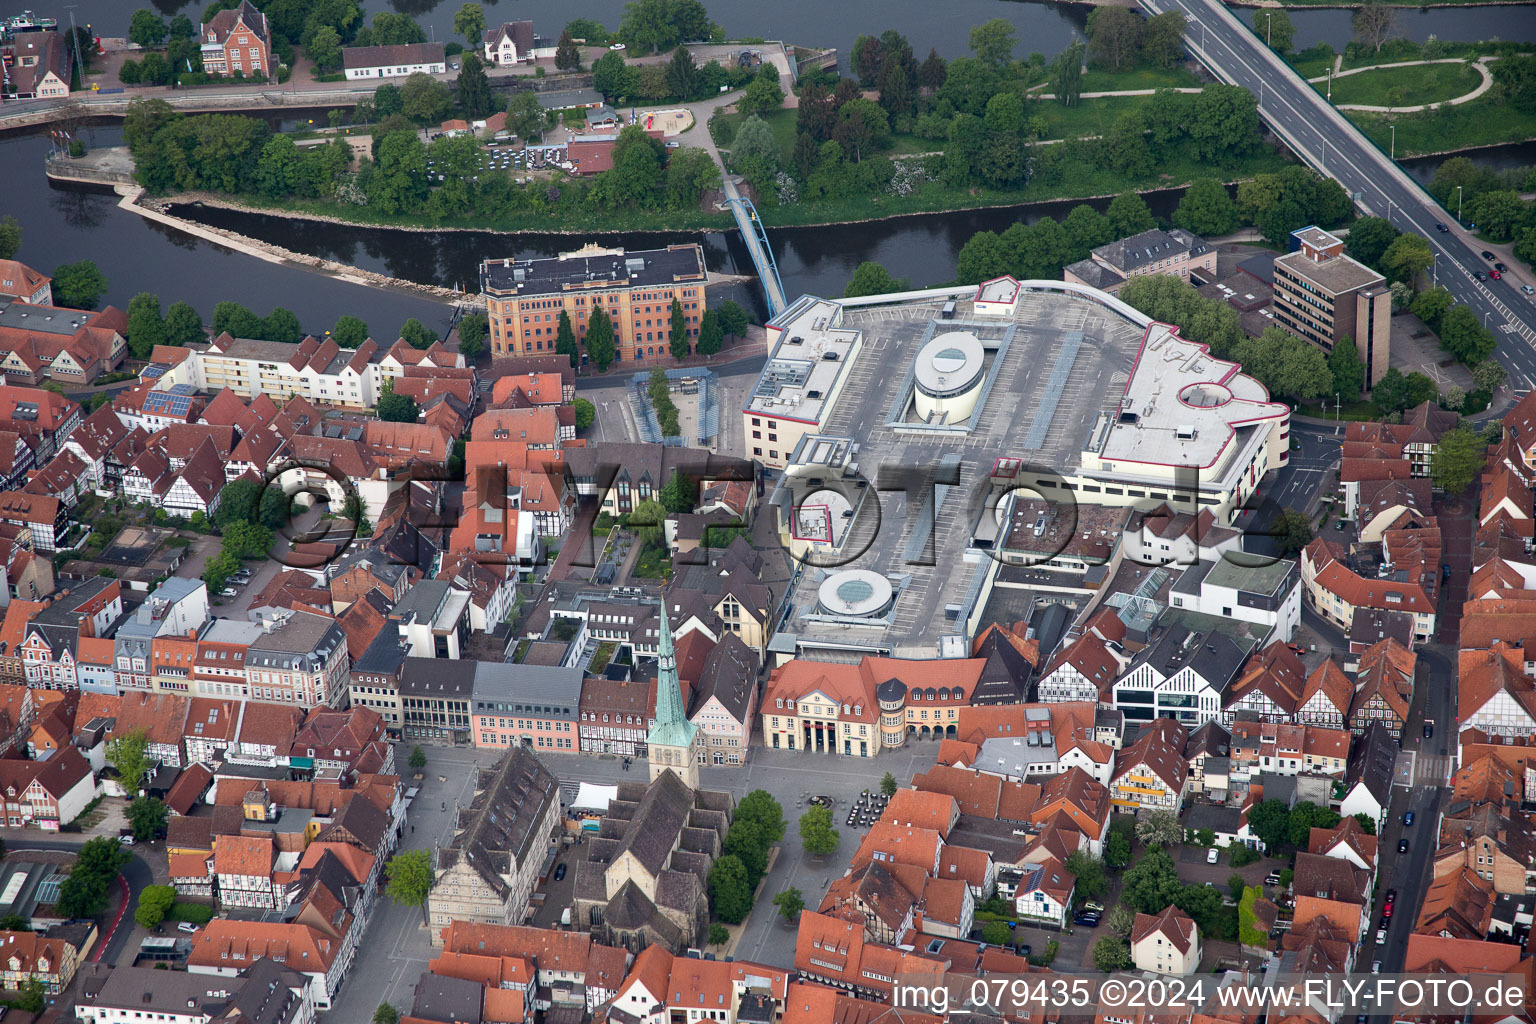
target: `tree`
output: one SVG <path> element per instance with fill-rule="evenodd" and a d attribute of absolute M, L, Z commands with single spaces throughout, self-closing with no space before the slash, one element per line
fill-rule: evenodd
<path fill-rule="evenodd" d="M 1064 866 L 1076 876 L 1076 892 L 1085 898 L 1096 899 L 1104 895 L 1109 886 L 1105 871 L 1104 861 L 1087 850 L 1081 848 L 1070 853 Z"/>
<path fill-rule="evenodd" d="M 21 227 L 14 216 L 7 214 L 0 221 L 0 259 L 13 259 L 20 248 L 22 239 Z"/>
<path fill-rule="evenodd" d="M 259 338 L 264 330 L 264 324 L 261 318 L 238 303 L 226 300 L 220 302 L 215 306 L 212 324 L 212 331 L 215 336 L 226 333 L 238 338 Z"/>
<path fill-rule="evenodd" d="M 1139 819 L 1136 825 L 1136 836 L 1145 847 L 1178 845 L 1183 839 L 1184 834 L 1175 814 L 1165 811 L 1152 811 L 1146 816 Z"/>
<path fill-rule="evenodd" d="M 982 930 L 982 942 L 991 945 L 1007 945 L 1011 940 L 1011 933 L 1006 923 L 999 920 L 986 922 Z"/>
<path fill-rule="evenodd" d="M 1365 0 L 1352 16 L 1352 26 L 1355 40 L 1378 53 L 1395 24 L 1395 9 L 1380 0 Z"/>
<path fill-rule="evenodd" d="M 673 358 L 682 359 L 689 355 L 691 350 L 685 315 L 680 300 L 674 297 L 671 304 L 669 321 L 669 351 Z"/>
<path fill-rule="evenodd" d="M 882 779 L 880 786 L 882 794 L 888 798 L 893 797 L 897 791 L 898 787 L 897 781 L 892 773 L 886 772 Z"/>
<path fill-rule="evenodd" d="M 720 322 L 725 334 L 734 337 L 744 337 L 750 322 L 750 318 L 745 308 L 734 300 L 727 300 L 718 307 Z"/>
<path fill-rule="evenodd" d="M 691 99 L 698 89 L 699 81 L 698 71 L 690 53 L 685 47 L 679 46 L 674 50 L 666 71 L 667 83 L 672 92 L 679 100 L 684 101 Z"/>
<path fill-rule="evenodd" d="M 1518 192 L 1512 189 L 1502 189 L 1482 193 L 1467 200 L 1464 207 L 1466 219 L 1476 225 L 1479 231 L 1495 241 L 1502 242 L 1509 240 L 1518 228 L 1526 224 L 1529 215 L 1528 204 L 1523 200 Z"/>
<path fill-rule="evenodd" d="M 1062 222 L 1069 244 L 1069 263 L 1086 258 L 1092 249 L 1114 240 L 1107 218 L 1085 202 L 1074 207 Z"/>
<path fill-rule="evenodd" d="M 1282 8 L 1268 8 L 1254 11 L 1253 26 L 1275 52 L 1282 54 L 1289 52 L 1294 44 L 1295 29 L 1288 12 Z"/>
<path fill-rule="evenodd" d="M 786 923 L 793 925 L 797 920 L 800 913 L 805 907 L 803 895 L 799 889 L 791 887 L 784 890 L 773 897 L 772 904 L 776 907 Z"/>
<path fill-rule="evenodd" d="M 813 856 L 820 857 L 831 853 L 836 850 L 840 842 L 840 835 L 833 825 L 830 809 L 823 806 L 812 806 L 799 818 L 799 832 L 805 852 Z"/>
<path fill-rule="evenodd" d="M 161 923 L 175 902 L 177 893 L 174 887 L 167 885 L 150 885 L 141 890 L 134 918 L 136 923 L 145 928 L 154 928 Z"/>
<path fill-rule="evenodd" d="M 1310 833 L 1313 828 L 1330 829 L 1336 826 L 1340 819 L 1338 813 L 1326 807 L 1319 806 L 1309 801 L 1301 801 L 1290 811 L 1289 836 L 1290 844 L 1298 848 L 1305 848 L 1309 842 Z"/>
<path fill-rule="evenodd" d="M 711 906 L 716 916 L 730 924 L 740 924 L 750 912 L 753 900 L 753 893 L 746 868 L 738 857 L 726 853 L 718 859 L 710 870 L 708 878 Z"/>
<path fill-rule="evenodd" d="M 584 339 L 588 357 L 600 373 L 605 371 L 613 362 L 617 355 L 613 325 L 611 320 L 601 307 L 594 307 L 588 318 Z"/>
<path fill-rule="evenodd" d="M 389 1003 L 381 1003 L 376 1009 L 371 1019 L 371 1024 L 398 1024 L 400 1017 L 399 1011 Z"/>
<path fill-rule="evenodd" d="M 135 840 L 146 842 L 159 838 L 165 831 L 169 815 L 165 804 L 159 799 L 152 797 L 140 797 L 131 801 L 127 808 L 126 815 Z"/>
<path fill-rule="evenodd" d="M 1122 903 L 1117 903 L 1110 911 L 1106 922 L 1107 926 L 1112 934 L 1122 939 L 1128 939 L 1134 929 L 1135 912 Z"/>
<path fill-rule="evenodd" d="M 460 319 L 458 326 L 458 337 L 459 349 L 471 362 L 485 350 L 484 341 L 489 332 L 489 324 L 487 314 L 467 314 Z"/>
<path fill-rule="evenodd" d="M 453 32 L 463 37 L 472 48 L 478 48 L 486 30 L 487 25 L 483 7 L 477 3 L 467 2 L 462 4 L 455 13 L 453 19 Z"/>
<path fill-rule="evenodd" d="M 1309 543 L 1313 537 L 1310 519 L 1305 513 L 1290 509 L 1282 509 L 1267 532 L 1270 536 L 1274 537 L 1282 553 L 1289 556 L 1297 553 Z"/>
<path fill-rule="evenodd" d="M 291 499 L 280 486 L 268 486 L 263 489 L 260 496 L 257 517 L 261 525 L 275 531 L 282 529 L 288 525 L 291 513 Z"/>
<path fill-rule="evenodd" d="M 132 795 L 137 793 L 141 784 L 154 767 L 154 762 L 147 752 L 148 744 L 147 733 L 142 729 L 137 729 L 115 739 L 108 744 L 105 754 L 107 762 L 116 769 L 119 782 L 126 793 Z"/>
<path fill-rule="evenodd" d="M 1089 39 L 1088 53 L 1092 62 L 1111 71 L 1123 71 L 1133 66 L 1139 59 L 1146 24 L 1140 15 L 1128 8 L 1118 7 L 1103 7 L 1090 10 L 1086 26 Z"/>
<path fill-rule="evenodd" d="M 1104 848 L 1104 859 L 1107 866 L 1116 869 L 1124 868 L 1130 861 L 1132 850 L 1133 823 L 1128 819 L 1116 819 L 1116 822 L 1125 821 L 1126 827 L 1117 828 L 1112 824 Z"/>
<path fill-rule="evenodd" d="M 579 70 L 581 66 L 581 57 L 580 52 L 568 28 L 562 32 L 557 44 L 555 58 L 555 65 L 557 69 L 567 71 Z"/>
<path fill-rule="evenodd" d="M 53 272 L 52 293 L 55 305 L 81 309 L 94 309 L 107 288 L 107 282 L 93 260 L 84 259 L 73 263 L 61 265 Z"/>
<path fill-rule="evenodd" d="M 1409 306 L 1410 311 L 1432 329 L 1438 330 L 1445 315 L 1455 303 L 1449 291 L 1443 286 L 1431 288 L 1417 294 Z"/>
<path fill-rule="evenodd" d="M 711 922 L 708 929 L 707 940 L 707 945 L 723 945 L 730 941 L 730 933 L 723 923 L 715 922 Z"/>
<path fill-rule="evenodd" d="M 1503 383 L 1507 376 L 1505 369 L 1499 364 L 1491 359 L 1487 359 L 1477 364 L 1472 370 L 1474 386 L 1477 390 L 1492 393 Z"/>
<path fill-rule="evenodd" d="M 1272 799 L 1260 802 L 1249 811 L 1249 829 L 1271 853 L 1276 852 L 1289 836 L 1290 810 L 1283 801 Z"/>
<path fill-rule="evenodd" d="M 1103 161 L 1107 166 L 1121 175 L 1132 178 L 1144 177 L 1151 172 L 1154 163 L 1153 156 L 1146 137 L 1147 131 L 1145 123 L 1137 111 L 1127 111 L 1118 115 L 1102 142 Z"/>
<path fill-rule="evenodd" d="M 1156 223 L 1145 201 L 1138 193 L 1128 192 L 1116 196 L 1109 204 L 1106 213 L 1111 230 L 1116 238 L 1125 238 L 1155 228 Z M 1096 8 L 1096 10 L 1107 10 L 1107 8 Z"/>
<path fill-rule="evenodd" d="M 293 344 L 300 342 L 304 335 L 296 315 L 283 307 L 276 307 L 263 319 L 261 337 L 265 340 Z"/>
<path fill-rule="evenodd" d="M 738 804 L 736 810 L 736 820 L 750 820 L 759 825 L 770 843 L 776 843 L 782 840 L 786 832 L 787 826 L 780 803 L 767 791 L 759 789 L 749 792 Z"/>
<path fill-rule="evenodd" d="M 358 317 L 351 315 L 344 315 L 339 317 L 332 329 L 331 336 L 341 348 L 356 349 L 370 336 L 368 325 Z"/>
<path fill-rule="evenodd" d="M 722 848 L 722 852 L 737 857 L 746 870 L 746 882 L 749 889 L 755 888 L 766 869 L 769 849 L 771 844 L 760 825 L 754 820 L 739 820 L 732 823 Z"/>
<path fill-rule="evenodd" d="M 1252 147 L 1259 138 L 1260 121 L 1257 110 L 1257 97 L 1240 86 L 1213 84 L 1204 87 L 1192 100 L 1187 132 L 1195 154 L 1199 159 L 1212 162 L 1221 162 Z M 1303 168 L 1297 169 L 1308 180 L 1316 177 Z M 1319 217 L 1320 221 L 1331 223 L 1333 218 Z"/>
<path fill-rule="evenodd" d="M 236 521 L 229 524 L 222 529 L 222 549 L 238 559 L 248 559 L 265 558 L 270 550 L 273 539 L 272 531 L 264 525 L 247 521 Z"/>
<path fill-rule="evenodd" d="M 412 750 L 409 756 L 408 763 L 409 767 L 418 772 L 424 769 L 428 762 L 427 756 L 423 748 L 419 745 L 415 745 Z"/>
<path fill-rule="evenodd" d="M 709 356 L 719 353 L 723 343 L 724 331 L 721 322 L 720 314 L 714 310 L 707 310 L 701 316 L 696 350 L 699 354 Z"/>
<path fill-rule="evenodd" d="M 1121 899 L 1134 909 L 1143 913 L 1156 913 L 1173 903 L 1182 886 L 1171 856 L 1162 846 L 1150 849 L 1123 875 Z"/>
<path fill-rule="evenodd" d="M 114 837 L 100 836 L 85 842 L 77 851 L 75 863 L 60 888 L 57 904 L 58 913 L 67 918 L 84 918 L 93 917 L 105 908 L 109 899 L 109 886 L 132 856 Z"/>
<path fill-rule="evenodd" d="M 407 319 L 400 328 L 399 337 L 404 340 L 414 348 L 423 350 L 431 347 L 438 339 L 435 331 L 425 326 L 419 319 L 413 317 Z"/>
<path fill-rule="evenodd" d="M 581 398 L 577 398 L 574 404 L 576 425 L 579 430 L 586 430 L 591 428 L 595 422 L 596 416 L 595 407 L 591 401 Z"/>
<path fill-rule="evenodd" d="M 1367 835 L 1376 835 L 1376 823 L 1374 818 L 1365 812 L 1359 812 L 1353 816 L 1365 831 Z"/>
<path fill-rule="evenodd" d="M 1372 391 L 1372 399 L 1383 414 L 1399 412 L 1435 398 L 1438 394 L 1438 389 L 1434 381 L 1426 375 L 1416 371 L 1405 375 L 1395 368 L 1390 369 L 1375 382 Z"/>
<path fill-rule="evenodd" d="M 1480 474 L 1484 465 L 1484 455 L 1487 446 L 1477 433 L 1466 427 L 1459 427 L 1442 436 L 1432 455 L 1431 462 L 1431 477 L 1435 485 L 1449 495 L 1460 495 Z"/>
<path fill-rule="evenodd" d="M 377 415 L 380 420 L 390 422 L 413 423 L 417 421 L 419 414 L 419 407 L 415 399 L 407 395 L 391 393 L 380 397 L 377 406 Z"/>
<path fill-rule="evenodd" d="M 446 84 L 424 73 L 418 72 L 409 76 L 400 88 L 401 111 L 406 117 L 419 124 L 434 124 L 442 121 L 453 107 L 453 96 Z M 464 67 L 468 67 L 469 62 L 466 57 Z"/>
<path fill-rule="evenodd" d="M 1126 969 L 1132 966 L 1132 961 L 1129 946 L 1125 939 L 1107 936 L 1094 943 L 1093 956 L 1095 967 L 1105 973 Z"/>
<path fill-rule="evenodd" d="M 158 46 L 167 36 L 168 28 L 164 20 L 151 9 L 142 8 L 135 11 L 130 19 L 129 34 L 130 41 L 144 48 Z"/>
<path fill-rule="evenodd" d="M 1350 223 L 1346 244 L 1347 252 L 1358 261 L 1379 270 L 1383 256 L 1401 233 L 1384 218 L 1362 217 Z"/>
<path fill-rule="evenodd" d="M 779 149 L 771 128 L 756 114 L 745 117 L 739 128 L 730 150 L 732 166 L 750 179 L 771 177 L 778 169 Z"/>
<path fill-rule="evenodd" d="M 166 326 L 161 314 L 160 302 L 157 295 L 142 291 L 131 299 L 128 308 L 127 340 L 132 355 L 138 359 L 147 359 L 155 346 L 166 343 Z"/>
<path fill-rule="evenodd" d="M 1476 314 L 1467 306 L 1458 305 L 1453 307 L 1442 316 L 1439 329 L 1442 347 L 1463 363 L 1474 365 L 1488 358 L 1494 350 L 1496 343 L 1493 334 L 1483 327 Z"/>
<path fill-rule="evenodd" d="M 469 119 L 480 119 L 495 111 L 496 102 L 491 93 L 490 84 L 480 57 L 475 52 L 465 52 L 460 70 L 456 80 L 457 101 Z"/>
<path fill-rule="evenodd" d="M 545 122 L 545 114 L 538 101 L 538 94 L 530 90 L 523 90 L 514 93 L 508 105 L 507 118 L 508 127 L 519 137 L 526 141 L 542 136 Z"/>
<path fill-rule="evenodd" d="M 978 59 L 999 69 L 1006 67 L 1011 62 L 1016 40 L 1016 32 L 1012 23 L 1002 18 L 994 18 L 970 29 L 968 41 L 970 49 Z"/>
<path fill-rule="evenodd" d="M 921 87 L 931 91 L 939 89 L 944 83 L 947 73 L 947 63 L 937 53 L 935 48 L 931 48 L 929 54 L 921 64 L 918 71 L 918 79 Z"/>
<path fill-rule="evenodd" d="M 1183 53 L 1183 37 L 1186 26 L 1185 16 L 1179 11 L 1169 11 L 1147 19 L 1143 36 L 1142 51 L 1143 60 L 1159 68 L 1170 69 L 1177 64 Z"/>
<path fill-rule="evenodd" d="M 631 94 L 634 90 L 636 82 L 636 71 L 628 66 L 621 52 L 610 50 L 597 59 L 592 66 L 592 71 L 594 82 L 593 88 L 611 102 L 617 99 Z"/>
<path fill-rule="evenodd" d="M 1355 400 L 1364 388 L 1365 380 L 1365 368 L 1355 343 L 1350 337 L 1344 336 L 1334 347 L 1327 357 L 1327 364 L 1332 380 L 1333 390 L 1341 399 L 1345 397 Z"/>
<path fill-rule="evenodd" d="M 1237 217 L 1236 208 L 1225 186 L 1218 179 L 1206 177 L 1197 179 L 1191 183 L 1181 200 L 1172 218 L 1175 225 L 1195 234 L 1207 237 L 1225 235 L 1235 229 Z"/>
<path fill-rule="evenodd" d="M 896 278 L 878 262 L 866 261 L 858 266 L 844 293 L 844 297 L 855 297 L 903 291 L 910 287 L 910 282 Z"/>
<path fill-rule="evenodd" d="M 418 906 L 422 908 L 424 925 L 427 920 L 427 900 L 430 893 L 434 877 L 430 853 L 425 850 L 411 850 L 394 855 L 386 865 L 386 893 L 395 905 Z"/>
<path fill-rule="evenodd" d="M 1064 106 L 1076 106 L 1080 100 L 1084 52 L 1083 42 L 1075 38 L 1067 48 L 1058 55 L 1053 65 L 1052 88 L 1056 101 Z"/>
<path fill-rule="evenodd" d="M 329 26 L 320 26 L 311 38 L 307 52 L 319 70 L 326 72 L 334 72 L 342 66 L 342 39 L 335 29 Z"/>
<path fill-rule="evenodd" d="M 1400 234 L 1387 248 L 1381 256 L 1382 271 L 1394 279 L 1413 284 L 1418 275 L 1428 270 L 1433 262 L 1433 256 L 1428 240 L 1423 235 L 1411 234 Z"/>
<path fill-rule="evenodd" d="M 785 94 L 777 81 L 763 76 L 757 76 L 750 81 L 737 105 L 739 112 L 750 115 L 777 109 L 783 104 Z"/>
<path fill-rule="evenodd" d="M 376 13 L 371 24 L 358 32 L 354 44 L 359 46 L 372 45 L 397 45 L 427 42 L 426 32 L 408 15 L 387 11 L 381 11 Z"/>

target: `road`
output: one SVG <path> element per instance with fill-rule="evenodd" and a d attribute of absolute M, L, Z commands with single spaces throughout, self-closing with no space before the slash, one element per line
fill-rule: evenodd
<path fill-rule="evenodd" d="M 1523 377 L 1527 388 L 1536 383 L 1536 307 L 1509 279 L 1478 282 L 1473 273 L 1490 269 L 1479 253 L 1485 248 L 1384 153 L 1371 142 L 1217 0 L 1139 0 L 1153 14 L 1177 10 L 1187 18 L 1186 45 L 1220 80 L 1245 87 L 1259 98 L 1259 112 L 1277 136 L 1313 168 L 1338 180 L 1366 212 L 1389 219 L 1399 230 L 1416 232 L 1428 238 L 1435 256 L 1434 279 L 1449 290 L 1456 301 L 1471 308 L 1500 341 L 1499 356 L 1514 377 Z M 1436 230 L 1437 223 L 1451 228 L 1447 233 Z"/>

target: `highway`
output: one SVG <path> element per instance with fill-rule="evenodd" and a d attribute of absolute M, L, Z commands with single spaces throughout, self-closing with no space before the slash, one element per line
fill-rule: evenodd
<path fill-rule="evenodd" d="M 1491 264 L 1479 256 L 1484 246 L 1460 228 L 1454 215 L 1443 208 L 1267 46 L 1218 0 L 1139 0 L 1150 14 L 1179 11 L 1187 18 L 1186 47 L 1222 81 L 1242 86 L 1259 98 L 1259 112 L 1274 133 L 1311 167 L 1339 181 L 1365 213 L 1386 218 L 1398 229 L 1427 237 L 1436 256 L 1433 278 L 1478 315 L 1499 341 L 1498 358 L 1508 368 L 1517 391 L 1536 386 L 1536 306 L 1508 279 L 1478 282 L 1472 272 L 1491 270 Z M 1452 230 L 1440 233 L 1435 224 L 1444 224 Z"/>

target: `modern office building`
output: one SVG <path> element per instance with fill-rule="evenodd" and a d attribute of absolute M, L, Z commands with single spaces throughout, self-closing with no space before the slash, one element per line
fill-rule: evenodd
<path fill-rule="evenodd" d="M 1329 353 L 1345 337 L 1354 340 L 1366 370 L 1366 389 L 1370 389 L 1389 366 L 1391 299 L 1389 286 L 1381 275 L 1343 253 L 1344 241 L 1318 227 L 1311 226 L 1292 232 L 1293 251 L 1274 260 L 1274 295 L 1272 307 L 1276 322 L 1290 332 Z"/>
<path fill-rule="evenodd" d="M 690 243 L 634 252 L 591 245 L 553 258 L 488 260 L 481 263 L 481 291 L 486 297 L 494 355 L 524 355 L 555 351 L 561 311 L 568 314 L 584 364 L 587 360 L 585 341 L 588 322 L 594 310 L 603 309 L 613 322 L 616 363 L 631 363 L 669 355 L 672 300 L 681 303 L 691 346 L 696 340 L 705 304 L 706 267 L 701 245 Z"/>

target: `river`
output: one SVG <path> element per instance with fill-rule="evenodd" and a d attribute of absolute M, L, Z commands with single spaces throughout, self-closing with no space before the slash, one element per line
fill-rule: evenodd
<path fill-rule="evenodd" d="M 1003 0 L 884 0 L 879 4 L 826 5 L 825 0 L 705 0 L 711 16 L 733 36 L 775 39 L 804 46 L 835 46 L 845 61 L 856 35 L 894 28 L 906 35 L 920 56 L 932 47 L 947 58 L 967 54 L 969 27 L 999 16 L 1013 23 L 1018 31 L 1020 56 L 1034 50 L 1053 56 L 1082 31 L 1088 9 L 1085 5 Z M 1395 34 L 1423 41 L 1432 34 L 1441 39 L 1471 41 L 1494 38 L 1536 42 L 1536 17 L 1519 16 L 1506 6 L 1457 7 L 1445 8 L 1397 8 Z M 488 23 L 531 18 L 538 33 L 553 39 L 567 21 L 578 16 L 591 18 L 617 30 L 626 0 L 583 0 L 575 5 L 562 0 L 492 0 L 484 4 Z M 1306 48 L 1324 40 L 1340 50 L 1351 37 L 1349 9 L 1299 9 L 1291 11 L 1297 48 Z M 438 40 L 453 40 L 452 19 L 462 0 L 363 0 L 367 18 L 384 9 L 410 14 Z M 73 8 L 77 23 L 90 24 L 98 35 L 125 36 L 132 5 L 119 0 L 80 0 Z M 152 0 L 153 6 L 167 16 L 183 11 L 195 20 L 205 5 L 201 0 Z"/>

